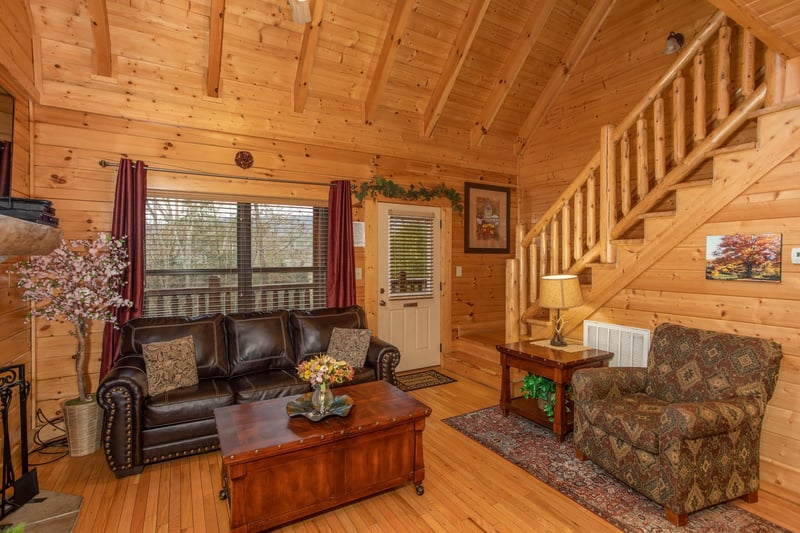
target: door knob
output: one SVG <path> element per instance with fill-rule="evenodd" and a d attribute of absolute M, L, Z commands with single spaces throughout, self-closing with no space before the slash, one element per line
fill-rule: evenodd
<path fill-rule="evenodd" d="M 386 301 L 384 300 L 380 300 L 379 305 L 382 306 L 386 306 Z"/>

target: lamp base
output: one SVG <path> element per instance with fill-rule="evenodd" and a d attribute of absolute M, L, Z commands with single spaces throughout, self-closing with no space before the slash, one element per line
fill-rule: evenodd
<path fill-rule="evenodd" d="M 555 331 L 550 341 L 550 345 L 554 346 L 559 347 L 567 346 L 567 342 L 564 339 L 562 335 L 559 331 Z"/>

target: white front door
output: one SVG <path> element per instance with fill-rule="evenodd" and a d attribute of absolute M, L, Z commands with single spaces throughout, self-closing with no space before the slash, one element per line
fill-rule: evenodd
<path fill-rule="evenodd" d="M 422 206 L 378 203 L 378 336 L 398 347 L 401 355 L 398 370 L 406 370 L 440 365 L 440 296 L 441 292 L 440 261 L 441 216 L 439 208 Z"/>

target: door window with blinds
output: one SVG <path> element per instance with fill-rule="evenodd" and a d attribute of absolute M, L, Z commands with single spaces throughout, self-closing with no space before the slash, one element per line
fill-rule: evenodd
<path fill-rule="evenodd" d="M 418 215 L 390 212 L 388 217 L 389 231 L 389 297 L 393 299 L 410 298 L 433 298 L 434 254 L 434 216 Z"/>
<path fill-rule="evenodd" d="M 323 207 L 148 197 L 146 204 L 146 259 L 144 316 L 200 315 L 215 312 L 239 312 L 289 308 L 306 309 L 325 307 L 328 210 Z"/>

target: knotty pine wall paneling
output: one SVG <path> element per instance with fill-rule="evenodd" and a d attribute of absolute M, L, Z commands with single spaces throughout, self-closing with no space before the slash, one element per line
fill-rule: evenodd
<path fill-rule="evenodd" d="M 800 246 L 800 154 L 795 154 L 755 184 L 635 280 L 590 318 L 594 320 L 651 329 L 660 323 L 669 322 L 713 330 L 774 339 L 782 345 L 784 354 L 776 390 L 768 405 L 762 433 L 761 452 L 761 487 L 794 502 L 800 501 L 800 333 L 797 317 L 800 312 L 800 266 L 790 263 L 790 250 Z M 706 236 L 735 233 L 782 233 L 782 277 L 780 283 L 705 280 Z"/>
<path fill-rule="evenodd" d="M 30 161 L 31 151 L 30 102 L 35 92 L 33 66 L 32 30 L 28 10 L 23 0 L 6 0 L 0 4 L 0 54 L 0 84 L 14 96 L 13 156 L 12 167 L 12 197 L 28 197 L 30 193 Z M 23 291 L 16 287 L 17 278 L 8 272 L 9 268 L 23 257 L 9 257 L 0 262 L 0 366 L 25 363 L 26 376 L 33 384 L 33 398 L 36 390 L 35 367 L 32 357 L 31 324 L 25 321 L 30 305 L 21 299 Z M 12 445 L 12 460 L 19 474 L 20 456 L 19 411 L 18 396 L 15 391 L 9 414 L 9 429 Z M 30 428 L 35 406 L 34 402 L 28 404 Z M 33 444 L 29 437 L 29 447 Z"/>
<path fill-rule="evenodd" d="M 463 193 L 465 182 L 483 182 L 510 187 L 512 207 L 516 198 L 513 174 L 440 161 L 428 154 L 408 154 L 404 157 L 316 144 L 151 123 L 42 106 L 36 108 L 36 158 L 33 175 L 34 195 L 53 200 L 67 239 L 92 238 L 97 232 L 109 230 L 117 168 L 100 168 L 98 161 L 102 159 L 115 162 L 124 156 L 157 167 L 198 170 L 234 175 L 317 182 L 324 185 L 335 179 L 349 179 L 357 185 L 378 174 L 407 188 L 421 184 L 431 187 L 441 182 Z M 442 273 L 451 291 L 452 329 L 502 324 L 504 315 L 504 264 L 507 254 L 463 254 L 463 216 L 455 214 L 452 218 L 452 238 L 448 243 L 453 265 L 462 265 L 464 276 L 455 279 L 451 268 Z M 250 198 L 327 203 L 328 187 L 150 172 L 148 176 L 148 188 L 158 193 L 216 198 L 222 195 L 235 194 Z M 69 369 L 57 363 L 75 348 L 66 329 L 48 323 L 37 329 L 37 347 L 49 368 L 39 381 L 39 401 L 45 413 L 53 413 L 61 399 L 75 394 Z M 90 389 L 95 390 L 99 374 L 102 328 L 93 327 L 90 343 Z M 375 242 L 368 241 L 366 248 L 356 248 L 356 265 L 364 270 L 375 250 Z M 253 167 L 245 171 L 234 165 L 234 156 L 238 150 L 249 150 L 255 158 Z M 367 302 L 365 281 L 357 280 L 358 302 L 363 305 Z M 364 207 L 354 199 L 354 220 L 364 220 Z M 438 205 L 450 205 L 446 200 L 437 200 Z"/>

